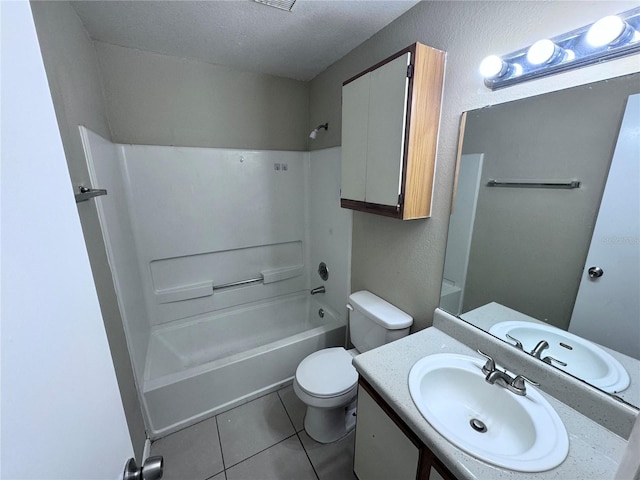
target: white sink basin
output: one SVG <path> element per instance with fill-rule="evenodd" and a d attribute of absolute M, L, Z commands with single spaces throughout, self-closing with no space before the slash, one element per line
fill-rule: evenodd
<path fill-rule="evenodd" d="M 542 340 L 549 342 L 549 348 L 542 351 L 542 356 L 550 356 L 568 364 L 562 367 L 553 361 L 552 365 L 609 393 L 621 392 L 629 386 L 630 380 L 628 373 L 616 359 L 597 345 L 589 341 L 565 331 L 549 325 L 523 321 L 508 321 L 498 323 L 490 328 L 489 333 L 507 341 L 514 343 L 506 338 L 507 333 L 521 342 L 525 351 L 529 352 Z"/>
<path fill-rule="evenodd" d="M 436 354 L 422 358 L 412 368 L 409 374 L 409 390 L 415 404 L 428 423 L 454 445 L 482 461 L 508 469 L 525 472 L 537 472 L 552 469 L 559 465 L 567 456 L 569 443 L 566 429 L 556 412 L 537 390 L 527 384 L 527 396 L 519 396 L 496 384 L 489 384 L 481 370 L 485 360 L 462 355 L 450 354 Z M 487 431 L 481 431 L 484 425 Z"/>

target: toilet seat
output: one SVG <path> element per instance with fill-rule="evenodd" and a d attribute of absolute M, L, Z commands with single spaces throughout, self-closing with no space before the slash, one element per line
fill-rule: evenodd
<path fill-rule="evenodd" d="M 342 347 L 322 349 L 305 358 L 297 367 L 295 378 L 300 389 L 309 395 L 318 398 L 330 398 L 343 395 L 356 388 L 358 375 L 352 363 L 353 356 Z"/>

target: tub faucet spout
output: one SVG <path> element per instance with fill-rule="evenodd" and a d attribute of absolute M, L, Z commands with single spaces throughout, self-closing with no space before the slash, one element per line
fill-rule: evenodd
<path fill-rule="evenodd" d="M 313 295 L 320 293 L 325 293 L 325 287 L 323 286 L 319 286 L 321 287 L 317 287 L 310 290 L 310 294 Z"/>

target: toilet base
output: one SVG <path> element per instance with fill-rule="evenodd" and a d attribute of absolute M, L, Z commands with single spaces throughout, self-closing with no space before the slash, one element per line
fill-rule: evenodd
<path fill-rule="evenodd" d="M 348 434 L 355 426 L 356 421 L 355 412 L 356 401 L 354 399 L 350 404 L 344 407 L 336 408 L 320 408 L 311 406 L 307 406 L 304 422 L 304 427 L 307 434 L 314 440 L 323 444 L 335 442 Z"/>

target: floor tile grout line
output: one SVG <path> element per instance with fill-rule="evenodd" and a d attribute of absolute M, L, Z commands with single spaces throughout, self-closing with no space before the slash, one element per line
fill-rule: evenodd
<path fill-rule="evenodd" d="M 277 391 L 279 399 L 282 404 L 285 411 L 292 425 L 296 435 L 310 464 L 315 475 L 318 480 L 319 480 L 319 476 L 311 459 L 303 443 L 291 417 L 281 396 L 280 395 L 280 391 Z"/>
<path fill-rule="evenodd" d="M 308 459 L 313 471 L 316 476 L 317 479 L 320 480 L 319 474 L 318 474 L 306 448 L 300 437 L 299 432 L 296 432 L 296 434 L 305 454 Z"/>
<path fill-rule="evenodd" d="M 298 434 L 294 433 L 285 438 L 267 447 L 232 465 L 231 465 L 225 469 L 225 474 L 226 476 L 226 471 L 260 454 L 273 447 L 282 443 L 287 440 L 288 440 L 297 435 Z"/>
<path fill-rule="evenodd" d="M 216 419 L 215 420 L 216 428 L 220 450 L 221 457 L 223 466 L 223 472 L 225 472 L 225 480 L 226 478 L 226 468 L 224 456 L 224 451 L 223 451 L 221 438 L 218 420 L 218 415 L 217 415 L 213 417 Z"/>
<path fill-rule="evenodd" d="M 297 434 L 297 430 L 292 418 L 291 417 L 281 396 L 280 395 L 280 391 L 278 391 L 276 392 L 281 403 L 288 418 L 289 419 L 295 433 L 296 432 Z"/>

